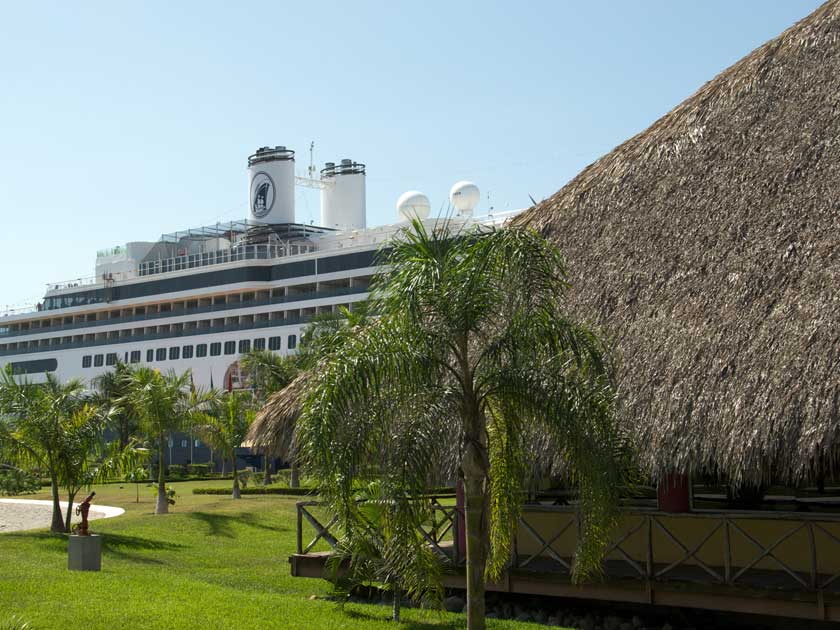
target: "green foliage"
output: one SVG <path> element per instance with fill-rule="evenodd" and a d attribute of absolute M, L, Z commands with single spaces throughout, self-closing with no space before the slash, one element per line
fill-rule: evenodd
<path fill-rule="evenodd" d="M 132 381 L 136 368 L 120 361 L 110 370 L 98 376 L 90 382 L 94 389 L 93 401 L 100 407 L 108 410 L 108 426 L 117 433 L 121 447 L 125 448 L 134 437 L 135 439 L 140 428 L 140 420 L 134 406 L 123 404 L 132 386 Z"/>
<path fill-rule="evenodd" d="M 293 488 L 273 486 L 257 486 L 253 487 L 243 487 L 240 494 L 247 495 L 273 495 L 304 496 L 317 494 L 317 490 L 312 488 Z M 194 488 L 191 493 L 201 495 L 221 495 L 230 496 L 230 488 Z"/>
<path fill-rule="evenodd" d="M 614 422 L 614 398 L 606 349 L 594 333 L 565 314 L 563 297 L 567 286 L 560 251 L 528 228 L 477 228 L 457 233 L 447 221 L 429 231 L 417 220 L 390 247 L 383 271 L 374 280 L 370 310 L 378 315 L 329 338 L 307 391 L 295 437 L 323 495 L 348 535 L 367 530 L 355 496 L 358 485 L 377 480 L 381 504 L 400 508 L 381 512 L 381 555 L 410 592 L 428 588 L 425 546 L 415 539 L 416 527 L 430 516 L 427 503 L 414 499 L 430 485 L 460 477 L 465 480 L 468 539 L 473 574 L 498 578 L 510 555 L 513 527 L 521 510 L 528 473 L 547 476 L 560 473 L 579 488 L 583 543 L 575 556 L 574 575 L 578 580 L 597 571 L 617 514 L 618 494 L 626 479 L 626 442 Z M 357 544 L 371 546 L 364 535 Z M 476 588 L 483 599 L 483 581 Z"/>
<path fill-rule="evenodd" d="M 127 471 L 124 476 L 124 480 L 128 482 L 135 483 L 141 483 L 149 480 L 149 471 L 144 467 L 138 467 L 131 470 Z"/>
<path fill-rule="evenodd" d="M 190 464 L 188 467 L 188 471 L 190 475 L 197 477 L 205 477 L 209 476 L 210 472 L 210 464 Z"/>
<path fill-rule="evenodd" d="M 11 467 L 0 468 L 0 495 L 17 496 L 15 495 L 26 494 L 37 492 L 41 489 L 41 482 L 38 476 L 23 470 Z"/>
<path fill-rule="evenodd" d="M 328 562 L 335 588 L 333 593 L 345 602 L 355 587 L 363 585 L 383 585 L 396 594 L 397 602 L 403 592 L 417 600 L 422 600 L 439 608 L 443 599 L 443 588 L 440 580 L 441 568 L 433 552 L 416 527 L 410 527 L 410 520 L 400 516 L 406 511 L 415 512 L 420 504 L 422 512 L 428 510 L 422 498 L 409 496 L 398 497 L 388 496 L 380 482 L 372 480 L 357 492 L 353 514 L 343 522 L 352 524 L 342 529 L 335 549 Z M 395 621 L 400 617 L 398 602 L 394 611 Z M 407 558 L 403 555 L 407 548 L 413 552 Z M 345 562 L 348 568 L 342 570 Z"/>
<path fill-rule="evenodd" d="M 371 312 L 369 301 L 361 301 L 353 304 L 353 310 L 341 306 L 337 313 L 324 313 L 316 315 L 303 331 L 298 353 L 294 358 L 298 367 L 303 370 L 314 369 L 322 357 L 326 356 L 340 347 L 346 337 L 352 335 L 355 328 L 370 320 Z"/>
<path fill-rule="evenodd" d="M 165 374 L 146 367 L 133 369 L 127 377 L 129 382 L 124 397 L 116 402 L 120 407 L 132 409 L 143 432 L 157 442 L 158 455 L 157 459 L 158 473 L 158 503 L 155 513 L 164 513 L 169 503 L 166 498 L 165 483 L 165 444 L 167 435 L 187 427 L 198 418 L 202 418 L 205 410 L 217 396 L 217 392 L 198 392 L 194 389 L 191 375 L 189 371 L 179 374 L 172 372 Z"/>
<path fill-rule="evenodd" d="M 285 356 L 266 350 L 253 350 L 240 358 L 240 366 L 249 376 L 254 389 L 254 395 L 257 400 L 264 401 L 273 393 L 283 388 L 293 380 L 297 373 L 297 369 L 294 357 Z"/>
<path fill-rule="evenodd" d="M 295 552 L 295 504 L 302 499 L 294 496 L 255 496 L 239 503 L 220 496 L 191 494 L 193 486 L 217 487 L 229 495 L 229 482 L 178 482 L 179 495 L 176 510 L 163 521 L 148 516 L 154 503 L 144 489 L 139 505 L 135 503 L 135 489 L 124 484 L 95 485 L 96 504 L 121 506 L 127 510 L 121 517 L 94 521 L 95 532 L 103 536 L 103 571 L 99 573 L 66 572 L 67 541 L 36 531 L 0 534 L 0 629 L 12 614 L 39 630 L 103 630 L 124 629 L 165 630 L 281 628 L 285 630 L 449 630 L 464 629 L 463 616 L 418 608 L 403 609 L 404 627 L 391 623 L 387 608 L 373 603 L 349 602 L 343 611 L 329 598 L 330 585 L 323 580 L 292 577 L 286 558 Z M 500 619 L 487 621 L 491 630 L 539 630 L 535 624 Z M 313 532 L 306 527 L 304 544 Z"/>
<path fill-rule="evenodd" d="M 45 383 L 37 385 L 30 383 L 25 378 L 13 375 L 10 370 L 4 370 L 0 376 L 0 461 L 6 461 L 25 469 L 39 468 L 47 475 L 54 490 L 52 532 L 68 531 L 73 499 L 79 488 L 94 481 L 97 476 L 96 452 L 107 414 L 86 399 L 81 381 L 72 380 L 62 384 L 51 374 L 47 374 Z M 69 496 L 67 519 L 63 523 L 58 498 L 58 488 L 64 488 Z"/>
<path fill-rule="evenodd" d="M 157 439 L 180 430 L 188 426 L 195 415 L 201 412 L 204 405 L 214 396 L 210 393 L 196 393 L 192 387 L 192 378 L 189 371 L 179 374 L 172 372 L 165 374 L 147 367 L 142 367 L 131 371 L 125 394 L 118 402 L 121 408 L 130 408 L 137 416 L 141 429 L 152 438 Z"/>
<path fill-rule="evenodd" d="M 243 490 L 244 489 L 247 488 L 249 484 L 257 479 L 259 475 L 251 470 L 247 469 L 237 470 L 238 477 Z"/>
<path fill-rule="evenodd" d="M 170 478 L 175 479 L 182 479 L 186 477 L 187 471 L 185 466 L 176 464 L 170 464 L 168 468 L 168 474 Z"/>
<path fill-rule="evenodd" d="M 240 479 L 245 486 L 250 478 L 250 474 L 243 477 L 235 468 L 236 450 L 242 443 L 254 418 L 255 413 L 253 396 L 248 392 L 226 392 L 217 395 L 212 400 L 207 412 L 201 416 L 202 423 L 193 426 L 193 430 L 205 442 L 221 453 L 226 460 L 230 461 L 233 468 L 233 494 L 236 499 L 240 489 Z"/>
<path fill-rule="evenodd" d="M 31 630 L 32 626 L 21 617 L 15 615 L 0 620 L 0 630 Z"/>

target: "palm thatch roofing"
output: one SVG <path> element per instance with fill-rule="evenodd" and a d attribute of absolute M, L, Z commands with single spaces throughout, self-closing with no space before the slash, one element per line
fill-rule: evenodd
<path fill-rule="evenodd" d="M 832 0 L 713 79 L 659 120 L 586 168 L 560 191 L 516 218 L 556 241 L 566 256 L 571 284 L 570 307 L 614 340 L 619 358 L 618 376 L 622 420 L 638 441 L 643 461 L 654 474 L 670 469 L 713 470 L 747 482 L 812 478 L 819 466 L 832 464 L 840 452 L 840 71 L 840 0 Z"/>
<path fill-rule="evenodd" d="M 259 411 L 250 427 L 244 443 L 249 447 L 276 457 L 280 457 L 289 461 L 293 455 L 293 440 L 294 428 L 301 411 L 301 405 L 306 384 L 309 377 L 309 372 L 302 372 L 284 388 L 271 395 L 266 403 Z"/>

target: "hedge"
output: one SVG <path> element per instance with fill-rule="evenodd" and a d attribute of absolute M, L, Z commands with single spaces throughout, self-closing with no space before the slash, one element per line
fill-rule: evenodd
<path fill-rule="evenodd" d="M 255 495 L 268 494 L 281 495 L 300 496 L 315 495 L 319 492 L 314 488 L 297 488 L 275 487 L 247 487 L 239 489 L 242 495 Z M 231 488 L 193 488 L 192 493 L 196 495 L 229 495 L 233 492 Z"/>
<path fill-rule="evenodd" d="M 241 494 L 249 494 L 253 495 L 268 494 L 298 496 L 318 495 L 318 488 L 312 488 L 264 487 L 256 486 L 258 487 L 248 487 L 239 489 Z M 232 488 L 194 488 L 191 493 L 198 495 L 228 495 L 232 493 Z M 429 495 L 437 495 L 444 494 L 449 495 L 454 494 L 453 488 L 434 488 L 429 490 Z"/>

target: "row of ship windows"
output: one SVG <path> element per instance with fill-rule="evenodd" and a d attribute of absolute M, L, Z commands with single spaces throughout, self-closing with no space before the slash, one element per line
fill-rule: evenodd
<path fill-rule="evenodd" d="M 147 349 L 146 358 L 146 363 L 183 359 L 202 358 L 208 356 L 214 356 L 240 354 L 246 354 L 252 350 L 252 344 L 250 338 L 237 341 L 217 342 L 206 344 L 175 346 L 167 348 Z M 118 359 L 118 353 L 109 353 L 105 354 L 87 355 L 82 357 L 82 368 L 100 367 L 117 365 Z M 268 337 L 268 349 L 272 351 L 278 351 L 282 349 L 282 336 Z M 126 354 L 126 361 L 133 364 L 141 362 L 141 351 L 136 350 Z M 258 351 L 266 349 L 266 338 L 255 338 L 253 342 L 253 349 Z M 295 350 L 297 342 L 297 335 L 288 335 L 287 350 Z"/>

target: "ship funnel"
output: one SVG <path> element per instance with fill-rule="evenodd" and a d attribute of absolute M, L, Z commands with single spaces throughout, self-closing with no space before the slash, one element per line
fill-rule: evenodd
<path fill-rule="evenodd" d="M 249 196 L 249 220 L 255 223 L 286 224 L 295 222 L 295 171 L 294 152 L 283 146 L 261 147 L 248 158 Z"/>
<path fill-rule="evenodd" d="M 341 230 L 366 229 L 366 174 L 365 165 L 353 161 L 349 159 L 344 159 L 338 164 L 327 162 L 321 172 L 321 180 L 323 184 L 321 191 L 321 226 Z"/>

